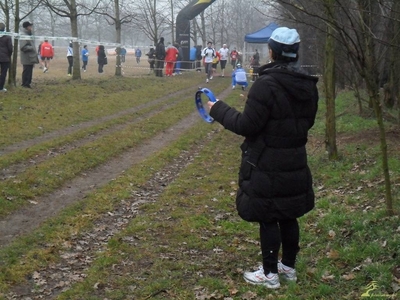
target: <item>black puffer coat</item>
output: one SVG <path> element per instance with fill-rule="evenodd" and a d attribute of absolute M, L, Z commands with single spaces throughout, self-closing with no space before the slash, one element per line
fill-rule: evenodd
<path fill-rule="evenodd" d="M 291 219 L 302 216 L 314 207 L 314 193 L 312 187 L 312 177 L 307 162 L 306 146 L 308 131 L 314 124 L 318 102 L 317 78 L 303 74 L 285 64 L 271 63 L 260 68 L 260 76 L 254 83 L 249 92 L 243 114 L 221 101 L 216 102 L 210 111 L 210 115 L 227 129 L 237 134 L 245 136 L 245 142 L 241 145 L 242 153 L 242 160 L 239 175 L 239 187 L 236 200 L 237 211 L 244 220 L 258 222 L 268 222 L 276 220 Z"/>

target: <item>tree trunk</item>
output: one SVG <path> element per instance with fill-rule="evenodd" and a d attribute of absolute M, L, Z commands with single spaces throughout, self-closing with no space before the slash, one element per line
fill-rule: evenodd
<path fill-rule="evenodd" d="M 80 60 L 79 42 L 75 41 L 73 43 L 73 74 L 72 79 L 75 80 L 81 79 Z M 71 31 L 72 37 L 77 38 L 78 38 L 78 16 L 77 12 L 76 1 L 75 0 L 71 0 L 70 23 L 71 21 Z"/>
<path fill-rule="evenodd" d="M 394 215 L 389 169 L 387 147 L 386 134 L 383 119 L 382 107 L 379 92 L 379 79 L 378 72 L 376 72 L 376 65 L 375 38 L 370 32 L 370 28 L 372 28 L 373 18 L 372 12 L 374 3 L 370 2 L 376 0 L 359 0 L 360 12 L 362 19 L 361 26 L 363 26 L 362 31 L 364 36 L 365 50 L 365 79 L 370 100 L 373 106 L 375 112 L 380 134 L 380 145 L 382 156 L 382 164 L 385 186 L 385 197 L 387 214 L 390 216 Z"/>
<path fill-rule="evenodd" d="M 328 24 L 325 45 L 324 75 L 324 79 L 323 77 L 327 113 L 326 111 L 326 138 L 325 142 L 329 160 L 338 160 L 338 152 L 336 142 L 336 129 L 335 106 L 335 44 L 333 34 L 333 29 L 330 24 Z M 327 17 L 330 21 L 331 24 L 333 19 L 334 0 L 325 0 L 326 7 Z"/>
<path fill-rule="evenodd" d="M 9 85 L 16 86 L 16 76 L 18 61 L 19 45 L 19 41 L 18 39 L 14 39 L 13 52 L 12 59 L 12 63 L 9 70 L 9 77 L 8 81 Z M 20 13 L 20 9 L 19 0 L 15 0 L 15 9 L 14 28 L 15 28 L 14 32 L 17 33 L 19 32 L 20 16 L 19 18 Z"/>
<path fill-rule="evenodd" d="M 119 0 L 114 0 L 115 8 L 115 17 L 116 37 L 116 43 L 119 44 L 121 43 L 121 24 L 120 15 L 119 4 Z M 121 56 L 120 55 L 121 49 L 120 45 L 118 45 L 116 51 L 116 61 L 115 76 L 122 76 L 121 60 Z"/>

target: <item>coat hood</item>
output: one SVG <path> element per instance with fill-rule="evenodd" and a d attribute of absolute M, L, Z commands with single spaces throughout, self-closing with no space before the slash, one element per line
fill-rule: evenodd
<path fill-rule="evenodd" d="M 290 95 L 294 98 L 300 101 L 309 101 L 312 95 L 313 87 L 318 83 L 318 78 L 313 76 L 308 75 L 303 69 L 297 67 L 295 63 L 284 63 L 274 62 L 260 67 L 259 75 L 269 75 Z"/>

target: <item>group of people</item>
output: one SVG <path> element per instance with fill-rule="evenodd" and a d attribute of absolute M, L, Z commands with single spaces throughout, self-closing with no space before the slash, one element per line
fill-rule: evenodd
<path fill-rule="evenodd" d="M 165 76 L 169 77 L 182 74 L 181 69 L 181 62 L 183 58 L 183 51 L 181 46 L 177 43 L 173 44 L 169 43 L 166 48 L 164 42 L 164 37 L 161 37 L 155 48 L 151 47 L 149 52 L 145 54 L 147 55 L 150 68 L 150 72 L 153 71 L 157 77 L 163 77 L 163 70 L 165 64 Z"/>
<path fill-rule="evenodd" d="M 25 88 L 31 88 L 33 69 L 36 64 L 40 64 L 41 68 L 43 69 L 43 73 L 47 73 L 49 70 L 51 62 L 55 55 L 54 48 L 47 39 L 39 44 L 38 48 L 36 48 L 34 39 L 31 40 L 21 39 L 19 43 L 20 49 L 20 60 L 23 67 L 22 74 L 22 79 L 21 86 Z M 0 92 L 5 92 L 8 90 L 4 86 L 6 77 L 10 66 L 13 49 L 12 40 L 11 36 L 2 34 L 1 33 L 5 31 L 5 27 L 4 23 L 0 23 Z M 103 66 L 107 64 L 107 58 L 105 49 L 103 45 L 96 46 L 96 50 L 98 67 L 98 72 L 103 74 Z M 72 77 L 73 63 L 73 55 L 74 51 L 72 41 L 68 44 L 66 56 L 68 63 L 67 75 Z M 84 45 L 81 51 L 82 67 L 83 71 L 86 72 L 89 59 L 89 52 L 86 44 Z M 22 34 L 30 36 L 32 33 L 33 24 L 29 21 L 25 21 L 22 26 Z"/>

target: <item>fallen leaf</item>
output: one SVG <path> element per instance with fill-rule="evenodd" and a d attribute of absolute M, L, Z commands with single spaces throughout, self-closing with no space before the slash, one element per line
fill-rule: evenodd
<path fill-rule="evenodd" d="M 349 273 L 351 274 L 345 274 L 341 277 L 344 279 L 348 281 L 351 280 L 353 280 L 355 277 L 354 273 Z"/>

